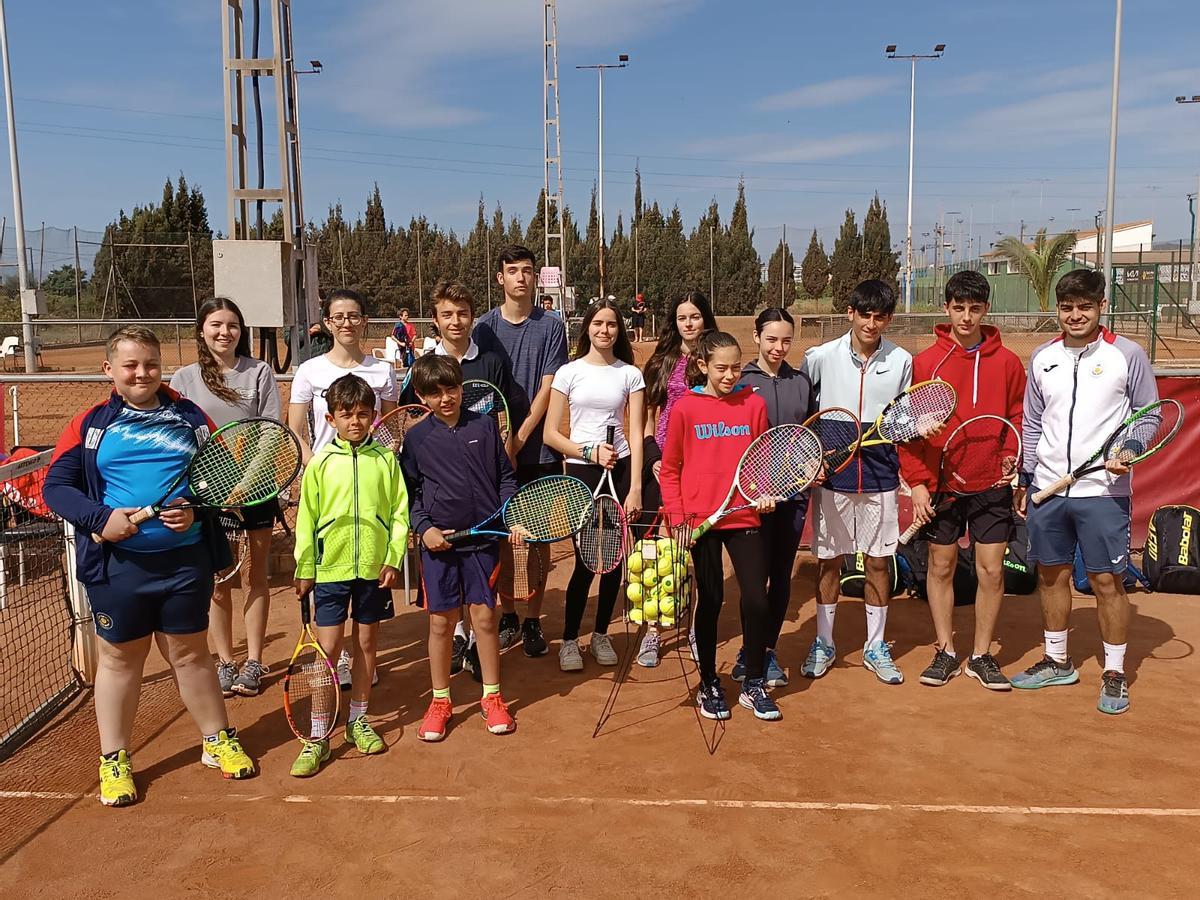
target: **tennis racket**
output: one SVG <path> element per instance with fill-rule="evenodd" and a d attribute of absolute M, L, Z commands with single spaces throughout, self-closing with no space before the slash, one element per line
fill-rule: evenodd
<path fill-rule="evenodd" d="M 1155 454 L 1173 440 L 1182 426 L 1184 415 L 1182 404 L 1172 399 L 1158 401 L 1134 411 L 1111 435 L 1101 449 L 1069 474 L 1032 495 L 1033 502 L 1038 503 L 1067 489 L 1083 476 L 1102 470 L 1108 461 L 1118 461 L 1131 466 Z"/>
<path fill-rule="evenodd" d="M 848 467 L 858 450 L 862 435 L 861 425 L 857 417 L 848 409 L 837 407 L 832 407 L 818 411 L 802 423 L 817 435 L 823 449 L 824 471 L 816 480 L 822 482 L 826 481 L 833 475 Z"/>
<path fill-rule="evenodd" d="M 376 422 L 372 430 L 372 437 L 381 445 L 387 447 L 398 456 L 402 449 L 404 440 L 408 432 L 417 424 L 429 416 L 431 412 L 428 407 L 418 404 L 411 404 L 398 407 L 385 415 Z"/>
<path fill-rule="evenodd" d="M 589 570 L 597 574 L 606 574 L 619 566 L 624 558 L 628 531 L 628 521 L 623 507 L 617 498 L 612 478 L 612 468 L 604 470 L 592 497 L 593 503 L 591 513 L 576 537 L 576 542 L 582 562 Z M 607 426 L 606 443 L 613 447 L 615 438 L 615 426 Z M 602 493 L 606 486 L 608 493 Z"/>
<path fill-rule="evenodd" d="M 1011 483 L 1019 468 L 1021 457 L 1021 437 L 1015 426 L 1004 418 L 992 415 L 982 415 L 964 421 L 951 432 L 942 449 L 934 504 L 935 516 L 951 506 L 960 497 L 981 493 Z M 900 537 L 900 543 L 907 544 L 927 523 L 913 522 Z"/>
<path fill-rule="evenodd" d="M 548 543 L 571 537 L 583 527 L 590 515 L 593 503 L 591 493 L 585 483 L 571 476 L 553 475 L 537 479 L 522 487 L 497 510 L 472 528 L 456 532 L 445 537 L 449 543 L 480 537 L 508 538 L 514 527 L 521 527 L 525 533 L 525 540 L 534 543 Z M 494 522 L 504 525 L 504 531 L 488 526 Z"/>
<path fill-rule="evenodd" d="M 489 416 L 496 422 L 503 444 L 508 441 L 510 433 L 510 416 L 508 406 L 502 394 L 496 386 L 484 380 L 478 379 L 464 380 L 462 403 L 463 407 L 473 412 Z"/>
<path fill-rule="evenodd" d="M 860 447 L 902 443 L 927 437 L 934 433 L 950 419 L 957 407 L 957 395 L 950 383 L 940 380 L 931 380 L 912 385 L 887 404 L 874 423 L 863 436 Z"/>
<path fill-rule="evenodd" d="M 289 726 L 296 737 L 305 742 L 323 740 L 331 734 L 337 722 L 340 699 L 339 683 L 336 669 L 319 643 L 312 629 L 311 620 L 311 587 L 300 599 L 302 630 L 283 680 L 283 696 L 285 713 Z"/>
<path fill-rule="evenodd" d="M 214 584 L 222 584 L 234 578 L 240 570 L 248 553 L 248 536 L 243 524 L 241 515 L 235 510 L 220 513 L 218 517 L 218 522 L 224 531 L 234 559 L 232 566 L 214 575 Z"/>
<path fill-rule="evenodd" d="M 784 424 L 767 430 L 752 441 L 739 461 L 729 492 L 719 508 L 692 532 L 692 541 L 698 540 L 724 517 L 735 512 L 755 507 L 760 499 L 771 497 L 778 502 L 792 498 L 807 488 L 821 473 L 824 467 L 823 448 L 816 434 L 804 425 Z M 738 493 L 749 502 L 735 506 L 730 505 Z"/>
<path fill-rule="evenodd" d="M 523 542 L 519 545 L 507 545 L 501 551 L 500 562 L 493 586 L 502 599 L 518 602 L 529 600 L 543 588 L 546 580 L 546 553 Z"/>

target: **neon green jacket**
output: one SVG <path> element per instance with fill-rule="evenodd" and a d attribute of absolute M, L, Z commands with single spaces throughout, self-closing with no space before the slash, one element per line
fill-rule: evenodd
<path fill-rule="evenodd" d="M 405 484 L 395 455 L 371 439 L 355 448 L 337 438 L 317 452 L 304 473 L 295 536 L 296 577 L 325 583 L 378 578 L 384 565 L 400 568 L 407 548 L 409 529 L 409 506 Z"/>

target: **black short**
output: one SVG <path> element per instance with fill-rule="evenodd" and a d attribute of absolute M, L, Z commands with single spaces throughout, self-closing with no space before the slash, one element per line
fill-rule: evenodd
<path fill-rule="evenodd" d="M 645 314 L 639 313 L 632 313 L 632 328 L 644 328 L 646 318 Z"/>
<path fill-rule="evenodd" d="M 250 531 L 273 528 L 280 509 L 278 499 L 272 499 L 260 504 L 239 509 L 241 524 L 241 530 Z"/>
<path fill-rule="evenodd" d="M 546 476 L 563 474 L 563 462 L 557 462 L 524 464 L 518 466 L 515 473 L 518 487 L 522 487 L 535 480 Z"/>
<path fill-rule="evenodd" d="M 959 498 L 949 507 L 937 515 L 920 533 L 929 543 L 943 545 L 955 544 L 969 530 L 974 543 L 991 544 L 996 543 L 1007 544 L 1011 539 L 1013 530 L 1012 487 L 1006 486 L 982 493 Z"/>

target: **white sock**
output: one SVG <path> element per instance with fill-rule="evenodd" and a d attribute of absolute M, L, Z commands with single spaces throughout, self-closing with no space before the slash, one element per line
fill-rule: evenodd
<path fill-rule="evenodd" d="M 880 607 L 865 605 L 867 620 L 867 636 L 866 641 L 868 645 L 883 641 L 887 615 L 888 607 L 884 606 Z"/>
<path fill-rule="evenodd" d="M 1104 656 L 1104 669 L 1124 673 L 1124 660 L 1127 644 L 1122 644 L 1116 645 L 1103 642 Z"/>
<path fill-rule="evenodd" d="M 368 701 L 359 701 L 351 700 L 349 707 L 348 721 L 353 721 L 366 715 L 368 705 Z"/>
<path fill-rule="evenodd" d="M 455 628 L 454 636 L 463 638 L 465 640 L 467 637 L 467 633 L 465 623 L 460 619 Z"/>
<path fill-rule="evenodd" d="M 817 636 L 828 645 L 833 646 L 833 631 L 837 604 L 822 604 L 818 603 L 816 608 L 817 612 Z"/>
<path fill-rule="evenodd" d="M 1069 630 L 1060 631 L 1044 631 L 1044 637 L 1045 655 L 1059 662 L 1065 662 L 1068 658 L 1067 645 Z"/>
<path fill-rule="evenodd" d="M 468 647 L 472 647 L 476 645 L 476 636 L 475 631 L 471 630 L 468 637 Z"/>
<path fill-rule="evenodd" d="M 328 713 L 312 714 L 310 726 L 310 737 L 314 740 L 318 740 L 324 737 L 329 729 L 329 718 Z"/>

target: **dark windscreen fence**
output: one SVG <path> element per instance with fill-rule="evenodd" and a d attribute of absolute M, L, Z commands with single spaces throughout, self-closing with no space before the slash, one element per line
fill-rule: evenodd
<path fill-rule="evenodd" d="M 46 451 L 0 466 L 0 760 L 7 758 L 41 729 L 82 689 L 83 681 L 73 665 L 74 618 L 69 596 L 63 523 L 47 509 L 41 493 L 51 453 Z"/>

